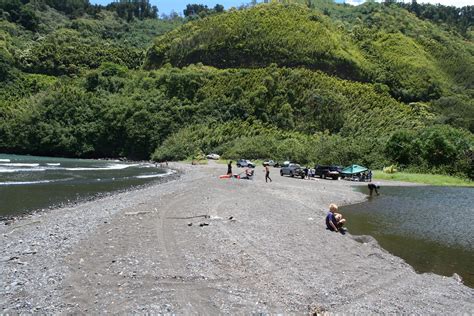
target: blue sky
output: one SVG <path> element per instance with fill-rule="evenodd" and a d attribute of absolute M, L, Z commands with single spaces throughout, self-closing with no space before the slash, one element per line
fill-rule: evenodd
<path fill-rule="evenodd" d="M 173 10 L 181 15 L 183 11 L 187 4 L 192 3 L 206 4 L 209 7 L 213 7 L 217 4 L 221 4 L 227 9 L 234 6 L 236 7 L 242 4 L 246 4 L 251 2 L 251 0 L 150 0 L 150 2 L 158 7 L 160 14 L 163 13 L 169 14 Z M 474 5 L 474 0 L 417 0 L 418 3 L 431 3 L 433 4 L 440 3 L 444 5 L 450 5 L 459 7 L 469 5 Z M 365 2 L 365 0 L 336 0 L 336 2 L 344 2 L 355 5 Z M 107 4 L 113 1 L 109 0 L 90 0 L 90 3 L 95 4 Z M 411 2 L 411 0 L 403 0 L 406 2 Z M 257 2 L 262 2 L 262 0 L 258 0 Z M 380 1 L 382 0 L 375 0 Z"/>
<path fill-rule="evenodd" d="M 246 4 L 251 2 L 251 0 L 190 0 L 150 0 L 150 3 L 157 6 L 160 14 L 163 13 L 169 14 L 173 10 L 181 15 L 187 4 L 194 3 L 204 4 L 209 7 L 213 7 L 217 4 L 221 4 L 227 9 L 234 6 L 235 7 L 239 6 L 242 4 Z M 90 3 L 95 4 L 107 4 L 114 1 L 108 0 L 90 0 Z"/>

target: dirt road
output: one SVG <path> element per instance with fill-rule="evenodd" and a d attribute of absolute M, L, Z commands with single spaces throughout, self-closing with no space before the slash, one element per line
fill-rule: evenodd
<path fill-rule="evenodd" d="M 166 312 L 182 314 L 259 313 L 311 313 L 315 312 L 374 313 L 440 313 L 454 314 L 474 312 L 474 290 L 464 286 L 455 279 L 429 274 L 416 274 L 410 266 L 383 250 L 369 237 L 355 237 L 327 231 L 323 222 L 328 203 L 346 204 L 364 200 L 364 196 L 351 190 L 349 182 L 325 180 L 303 180 L 279 176 L 276 169 L 271 170 L 272 183 L 265 183 L 263 170 L 257 167 L 255 180 L 219 180 L 218 175 L 226 172 L 226 166 L 212 164 L 208 166 L 193 166 L 175 165 L 185 171 L 180 179 L 141 190 L 124 193 L 65 209 L 54 210 L 27 218 L 12 225 L 0 228 L 2 259 L 0 307 L 3 312 L 89 313 L 150 312 Z"/>

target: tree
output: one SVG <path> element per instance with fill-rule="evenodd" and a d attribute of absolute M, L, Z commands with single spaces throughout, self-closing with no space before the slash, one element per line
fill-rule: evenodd
<path fill-rule="evenodd" d="M 220 4 L 216 4 L 214 8 L 214 10 L 216 13 L 220 13 L 224 11 L 224 6 Z"/>
<path fill-rule="evenodd" d="M 209 7 L 208 9 L 207 5 L 199 4 L 188 4 L 185 10 L 183 10 L 183 13 L 185 17 L 190 17 L 198 15 L 202 15 L 200 14 L 202 13 L 206 14 L 209 13 Z"/>
<path fill-rule="evenodd" d="M 392 134 L 386 144 L 385 149 L 385 153 L 388 158 L 398 164 L 403 165 L 408 165 L 412 162 L 413 158 L 413 145 L 414 137 L 413 133 L 407 130 L 401 130 Z"/>
<path fill-rule="evenodd" d="M 29 6 L 23 6 L 20 10 L 18 22 L 27 29 L 31 31 L 36 31 L 37 28 L 40 22 L 40 21 L 33 8 Z"/>
<path fill-rule="evenodd" d="M 129 21 L 134 20 L 132 19 L 137 18 L 141 20 L 149 18 L 153 18 L 153 19 L 158 17 L 158 8 L 150 4 L 149 0 L 119 0 L 121 1 L 111 3 L 105 7 L 107 9 L 116 12 L 118 16 Z"/>
<path fill-rule="evenodd" d="M 285 103 L 281 108 L 278 114 L 277 115 L 277 124 L 280 128 L 289 130 L 294 128 L 294 119 L 293 110 L 290 104 L 289 103 Z"/>
<path fill-rule="evenodd" d="M 70 16 L 75 16 L 73 17 L 81 16 L 86 10 L 90 5 L 89 0 L 44 0 L 45 3 L 51 7 L 57 9 L 55 10 L 61 11 Z"/>
<path fill-rule="evenodd" d="M 434 126 L 425 130 L 421 135 L 423 154 L 423 158 L 431 165 L 436 166 L 449 164 L 455 162 L 459 151 L 463 149 L 459 144 L 460 136 L 455 130 L 442 127 Z"/>

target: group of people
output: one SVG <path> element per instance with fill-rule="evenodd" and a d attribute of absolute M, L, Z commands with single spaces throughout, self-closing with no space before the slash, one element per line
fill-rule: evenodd
<path fill-rule="evenodd" d="M 265 180 L 267 183 L 269 179 L 269 181 L 272 182 L 272 180 L 269 175 L 270 175 L 270 171 L 269 166 L 268 164 L 264 164 Z M 247 167 L 244 172 L 245 174 L 245 176 L 240 178 L 250 179 L 253 177 L 254 173 L 254 171 L 250 168 Z M 232 176 L 232 161 L 229 161 L 228 165 L 227 166 L 227 175 Z"/>
<path fill-rule="evenodd" d="M 365 171 L 360 174 L 358 174 L 359 181 L 363 181 L 364 182 L 366 181 L 371 182 L 372 180 L 372 172 L 369 168 L 369 170 Z"/>
<path fill-rule="evenodd" d="M 327 228 L 331 231 L 338 232 L 343 232 L 345 231 L 343 227 L 347 220 L 343 218 L 342 214 L 338 213 L 338 206 L 335 204 L 329 204 L 329 211 L 326 217 L 326 224 Z M 370 196 L 372 196 L 374 190 L 378 196 L 379 194 L 378 190 L 379 186 L 373 183 L 369 183 L 368 186 L 370 192 Z M 270 181 L 271 182 L 269 165 L 264 163 L 265 180 L 266 182 Z M 246 179 L 250 179 L 253 175 L 253 170 L 248 168 L 244 171 Z M 228 165 L 227 174 L 232 176 L 232 161 L 229 161 Z"/>
<path fill-rule="evenodd" d="M 312 168 L 305 167 L 303 170 L 305 177 L 305 179 L 310 179 L 310 178 L 315 176 L 315 169 L 310 169 Z"/>

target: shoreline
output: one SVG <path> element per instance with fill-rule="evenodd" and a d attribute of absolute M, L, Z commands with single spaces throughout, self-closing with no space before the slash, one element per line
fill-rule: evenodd
<path fill-rule="evenodd" d="M 463 285 L 454 277 L 449 278 L 431 274 L 417 274 L 407 263 L 384 250 L 369 236 L 356 236 L 329 233 L 322 224 L 328 203 L 353 204 L 365 200 L 365 195 L 353 191 L 350 187 L 354 183 L 328 180 L 305 181 L 283 177 L 272 171 L 273 184 L 266 184 L 258 167 L 255 181 L 216 179 L 225 167 L 218 165 L 195 166 L 170 163 L 181 174 L 176 179 L 74 205 L 28 216 L 11 225 L 0 227 L 2 257 L 0 263 L 4 272 L 0 280 L 0 307 L 3 312 L 84 313 L 113 312 L 193 313 L 284 312 L 307 313 L 311 311 L 353 313 L 452 313 L 473 311 L 473 290 Z M 331 271 L 335 266 L 340 270 L 335 284 L 332 280 Z"/>

